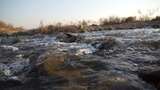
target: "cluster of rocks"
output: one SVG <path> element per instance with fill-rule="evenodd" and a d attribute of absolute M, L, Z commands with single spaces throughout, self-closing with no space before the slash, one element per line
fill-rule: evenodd
<path fill-rule="evenodd" d="M 56 36 L 56 41 L 64 44 L 58 46 L 51 44 L 50 46 L 38 44 L 33 43 L 32 39 L 38 36 L 30 37 L 31 41 L 27 39 L 25 40 L 15 40 L 18 38 L 1 38 L 0 51 L 0 90 L 160 90 L 160 57 L 159 40 L 143 41 L 135 42 L 128 44 L 125 42 L 120 42 L 116 37 L 108 36 L 103 37 L 105 38 L 100 38 L 92 40 L 87 40 L 82 35 L 70 33 L 61 33 Z M 64 48 L 65 44 L 69 45 L 73 43 L 86 43 L 92 45 L 96 49 L 94 53 L 83 54 L 71 53 L 70 49 L 63 50 L 59 49 L 60 47 Z M 41 34 L 40 36 L 37 37 L 41 38 Z M 39 41 L 43 44 L 44 42 Z M 23 43 L 26 41 L 27 43 Z M 34 40 L 40 40 L 36 39 Z"/>
<path fill-rule="evenodd" d="M 47 52 L 40 56 L 39 57 L 33 67 L 24 75 L 18 75 L 17 78 L 19 79 L 9 79 L 4 81 L 6 82 L 3 82 L 3 87 L 1 87 L 5 90 L 14 90 L 18 89 L 23 90 L 36 90 L 34 89 L 46 90 L 75 90 L 118 90 L 116 89 L 123 90 L 155 90 L 152 86 L 146 83 L 139 79 L 136 75 L 128 73 L 119 72 L 112 70 L 112 69 L 111 65 L 107 64 L 106 60 L 104 58 L 96 56 L 90 55 L 81 56 L 69 55 L 69 54 L 65 52 L 53 51 L 47 51 Z"/>

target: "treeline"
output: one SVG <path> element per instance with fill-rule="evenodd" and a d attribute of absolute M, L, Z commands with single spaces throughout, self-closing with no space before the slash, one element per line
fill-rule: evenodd
<path fill-rule="evenodd" d="M 143 28 L 147 27 L 160 28 L 160 16 L 157 16 L 153 18 L 147 17 L 137 17 L 133 16 L 127 17 L 122 17 L 124 18 L 118 17 L 112 16 L 112 17 L 100 19 L 99 22 L 100 23 L 89 23 L 89 21 L 84 21 L 86 20 L 81 21 L 80 20 L 78 24 L 62 25 L 62 23 L 58 23 L 53 25 L 46 25 L 40 24 L 40 26 L 36 31 L 46 34 L 54 33 L 59 32 L 77 32 L 94 31 L 103 30 L 120 29 L 130 29 L 139 28 Z"/>
<path fill-rule="evenodd" d="M 13 27 L 12 25 L 4 23 L 5 22 L 0 21 L 0 34 L 9 33 L 14 33 L 14 35 L 26 35 L 43 34 L 51 34 L 61 32 L 72 32 L 76 33 L 77 32 L 94 31 L 102 30 L 123 29 L 129 29 L 142 28 L 151 27 L 156 28 L 160 28 L 160 16 L 156 16 L 155 18 L 145 17 L 138 17 L 138 18 L 134 16 L 126 17 L 121 17 L 111 16 L 113 17 L 105 18 L 101 18 L 99 21 L 99 23 L 89 23 L 88 21 L 82 20 L 84 21 L 79 21 L 78 24 L 72 24 L 64 25 L 61 23 L 47 25 L 43 25 L 42 21 L 41 23 L 40 21 L 40 26 L 34 29 L 26 30 L 21 27 Z"/>
<path fill-rule="evenodd" d="M 126 23 L 139 22 L 143 22 L 156 21 L 160 21 L 160 16 L 156 16 L 155 18 L 148 17 L 150 16 L 140 17 L 133 16 L 127 17 L 122 17 L 112 16 L 108 18 L 104 18 L 100 19 L 99 23 L 100 21 L 100 25 L 108 25 L 119 24 Z"/>

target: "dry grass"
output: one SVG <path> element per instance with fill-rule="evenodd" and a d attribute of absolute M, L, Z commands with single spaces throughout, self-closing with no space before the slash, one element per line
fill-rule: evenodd
<path fill-rule="evenodd" d="M 8 24 L 4 23 L 6 22 L 0 21 L 0 33 L 10 33 L 8 34 L 18 32 L 24 30 L 20 27 L 13 27 L 12 25 Z"/>

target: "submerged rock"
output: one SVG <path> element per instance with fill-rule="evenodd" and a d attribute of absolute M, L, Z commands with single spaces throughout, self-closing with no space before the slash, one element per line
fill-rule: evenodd
<path fill-rule="evenodd" d="M 155 65 L 149 65 L 151 66 L 146 66 L 140 69 L 138 74 L 140 78 L 144 79 L 143 80 L 156 86 L 158 90 L 160 89 L 160 67 Z"/>
<path fill-rule="evenodd" d="M 104 39 L 104 40 L 98 48 L 100 50 L 106 49 L 107 50 L 112 48 L 118 44 L 116 40 L 115 39 L 111 37 L 108 37 Z"/>
<path fill-rule="evenodd" d="M 94 54 L 105 57 L 109 58 L 113 56 L 122 53 L 120 52 L 125 52 L 124 46 L 125 47 L 124 45 L 114 38 L 110 37 L 107 37 L 105 38 L 101 41 L 95 44 L 97 44 L 98 45 L 93 45 L 97 47 L 96 53 L 95 51 Z"/>
<path fill-rule="evenodd" d="M 96 88 L 92 90 L 156 90 L 153 87 L 140 80 L 136 75 L 132 74 L 119 72 L 109 71 L 102 71 L 104 72 L 99 72 L 99 81 L 97 87 L 94 87 Z"/>
<path fill-rule="evenodd" d="M 37 63 L 41 70 L 46 72 L 47 73 L 49 74 L 47 75 L 56 75 L 61 76 L 66 78 L 79 77 L 80 75 L 80 73 L 81 65 L 80 65 L 76 63 L 75 64 L 75 60 L 79 58 L 78 57 L 76 58 L 76 56 L 70 55 L 66 54 L 68 53 L 62 52 L 52 52 L 49 54 L 47 54 L 43 56 L 44 57 L 39 60 L 41 61 Z"/>
<path fill-rule="evenodd" d="M 11 79 L 1 80 L 0 81 L 0 89 L 4 90 L 5 88 L 12 87 L 19 86 L 23 84 L 23 82 L 19 80 L 10 78 Z"/>
<path fill-rule="evenodd" d="M 82 38 L 81 36 L 68 33 L 60 33 L 57 37 L 57 39 L 61 42 L 71 43 L 74 42 L 79 42 L 83 39 Z"/>

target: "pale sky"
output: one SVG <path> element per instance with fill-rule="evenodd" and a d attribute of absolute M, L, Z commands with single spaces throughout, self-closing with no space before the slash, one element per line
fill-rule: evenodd
<path fill-rule="evenodd" d="M 42 20 L 45 23 L 49 23 L 51 24 L 55 22 L 67 22 L 81 20 L 83 19 L 88 20 L 99 20 L 99 18 L 101 18 L 111 16 L 134 16 L 138 15 L 136 11 L 140 10 L 144 13 L 148 11 L 146 10 L 151 10 L 155 9 L 160 8 L 160 0 L 0 0 L 0 20 L 4 21 L 11 24 L 18 26 L 22 26 L 26 28 L 30 28 L 37 27 Z M 160 15 L 160 12 L 157 12 L 156 15 Z"/>

